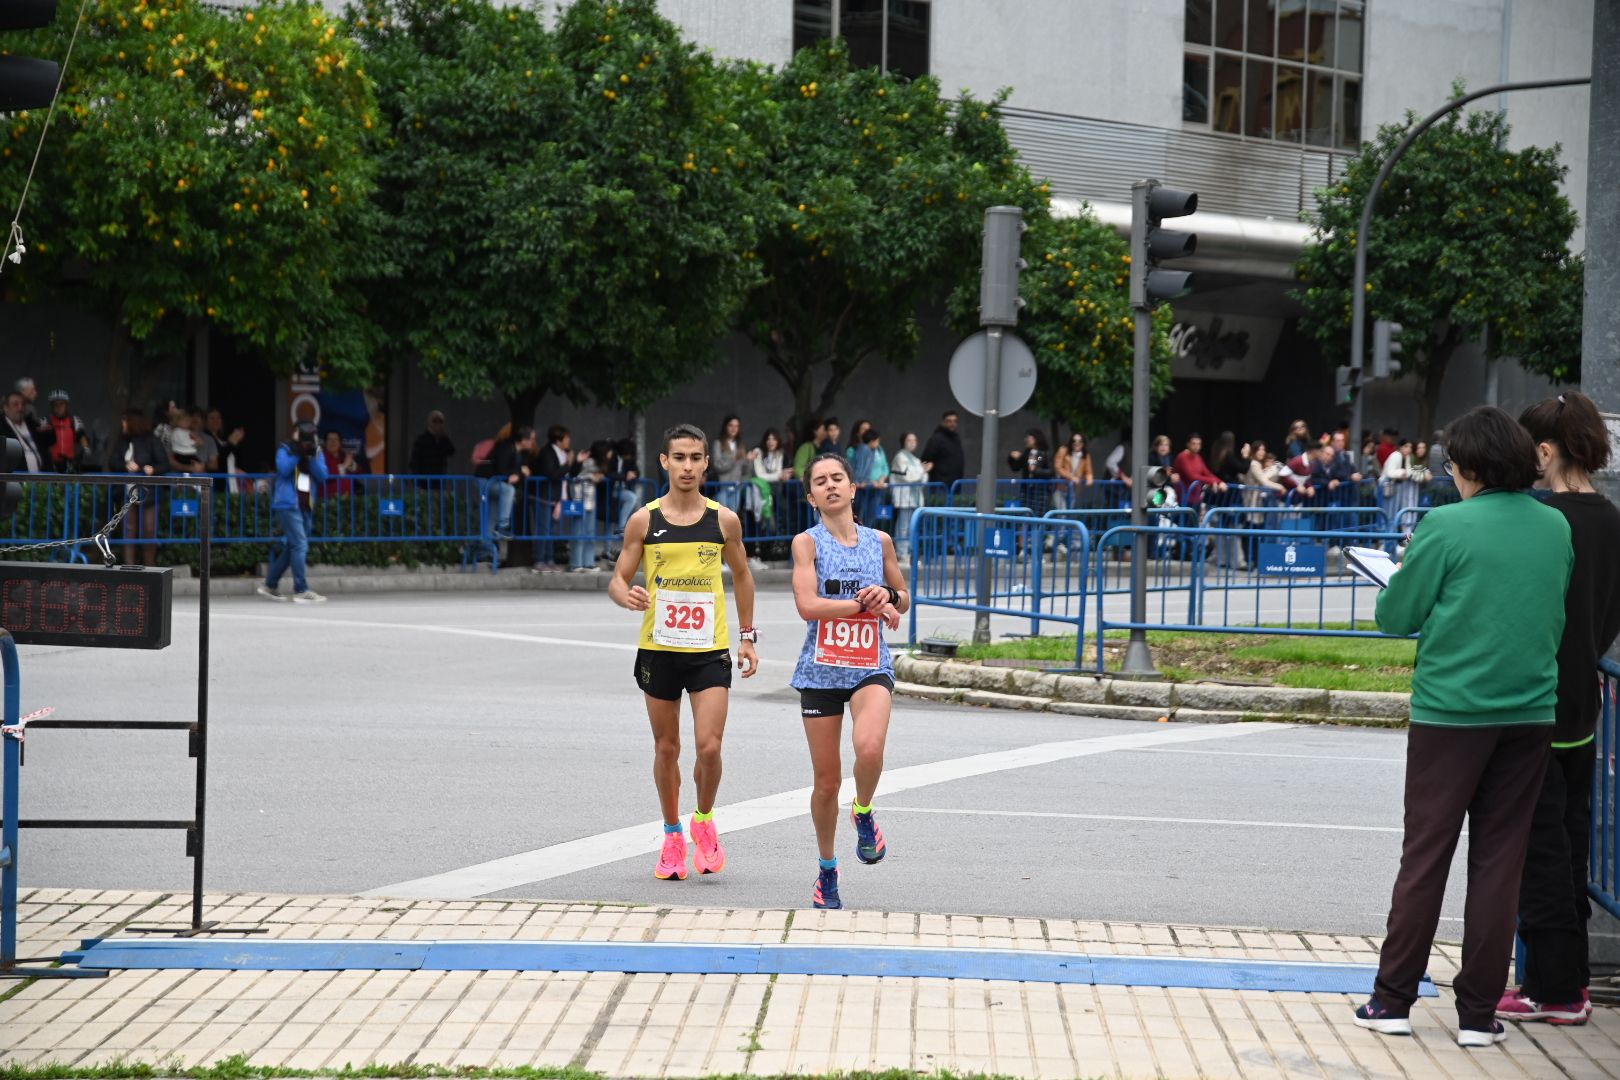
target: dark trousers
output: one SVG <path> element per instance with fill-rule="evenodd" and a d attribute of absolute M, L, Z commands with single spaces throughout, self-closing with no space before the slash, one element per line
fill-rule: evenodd
<path fill-rule="evenodd" d="M 1466 815 L 1470 826 L 1462 965 L 1454 983 L 1460 1027 L 1488 1029 L 1505 986 L 1515 931 L 1515 898 L 1524 863 L 1532 807 L 1545 771 L 1552 726 L 1528 725 L 1451 728 L 1414 724 L 1409 728 L 1405 783 L 1404 844 L 1374 990 L 1381 1005 L 1403 1015 L 1416 1001 L 1439 920 L 1449 869 Z"/>
<path fill-rule="evenodd" d="M 1523 990 L 1535 1002 L 1560 1004 L 1577 1002 L 1589 984 L 1587 924 L 1592 912 L 1587 889 L 1595 743 L 1579 747 L 1552 750 L 1534 812 L 1519 898 L 1519 934 L 1526 948 Z"/>

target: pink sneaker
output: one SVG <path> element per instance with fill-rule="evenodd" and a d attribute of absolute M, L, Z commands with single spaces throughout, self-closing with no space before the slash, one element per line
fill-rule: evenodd
<path fill-rule="evenodd" d="M 679 832 L 667 832 L 665 836 L 658 864 L 655 870 L 655 877 L 662 880 L 685 880 L 688 873 L 686 862 L 687 858 L 686 838 Z"/>
<path fill-rule="evenodd" d="M 690 829 L 693 846 L 693 865 L 700 875 L 721 873 L 726 864 L 725 850 L 719 839 L 717 829 L 712 819 L 705 821 L 700 821 L 694 816 L 690 824 Z"/>
<path fill-rule="evenodd" d="M 1581 1000 L 1572 1003 L 1556 1004 L 1541 1004 L 1526 996 L 1521 987 L 1504 994 L 1497 1007 L 1496 1014 L 1499 1018 L 1517 1021 L 1538 1021 L 1560 1026 L 1578 1026 L 1586 1024 L 1592 1012 L 1588 992 L 1583 991 Z"/>

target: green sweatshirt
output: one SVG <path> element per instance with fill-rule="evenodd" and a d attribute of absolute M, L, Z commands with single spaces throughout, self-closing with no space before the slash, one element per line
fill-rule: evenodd
<path fill-rule="evenodd" d="M 1432 510 L 1422 519 L 1399 570 L 1377 600 L 1376 617 L 1381 631 L 1405 636 L 1420 631 L 1411 705 L 1411 723 L 1452 727 L 1554 723 L 1557 692 L 1557 654 L 1563 630 L 1566 592 L 1573 562 L 1569 525 L 1563 515 L 1523 493 L 1496 491 Z"/>

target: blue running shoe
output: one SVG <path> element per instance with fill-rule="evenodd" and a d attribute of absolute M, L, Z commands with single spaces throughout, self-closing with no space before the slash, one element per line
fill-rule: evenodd
<path fill-rule="evenodd" d="M 870 812 L 863 814 L 851 812 L 857 835 L 857 856 L 863 863 L 872 864 L 882 860 L 886 854 L 886 845 L 882 831 L 875 821 L 874 814 Z"/>
<path fill-rule="evenodd" d="M 1412 1031 L 1409 1015 L 1397 1015 L 1380 1003 L 1374 996 L 1365 1004 L 1355 1010 L 1354 1019 L 1356 1026 L 1372 1030 L 1380 1034 L 1393 1035 L 1410 1035 Z"/>
<path fill-rule="evenodd" d="M 836 910 L 842 907 L 838 889 L 838 870 L 834 868 L 819 870 L 812 897 L 813 908 Z"/>

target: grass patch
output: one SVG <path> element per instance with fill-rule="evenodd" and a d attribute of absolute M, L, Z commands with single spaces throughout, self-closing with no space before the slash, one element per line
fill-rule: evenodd
<path fill-rule="evenodd" d="M 1176 683 L 1210 679 L 1328 690 L 1410 692 L 1417 642 L 1408 639 L 1295 637 L 1212 632 L 1148 632 L 1147 639 L 1159 671 Z M 1074 662 L 1076 637 L 1068 635 L 1014 639 L 983 646 L 965 645 L 958 650 L 961 658 Z M 1105 668 L 1111 671 L 1119 670 L 1126 639 L 1125 633 L 1110 634 L 1106 647 Z M 1095 665 L 1094 637 L 1087 634 L 1084 665 L 1088 670 Z M 1349 623 L 1328 624 L 1323 629 L 1348 630 Z M 1368 623 L 1358 623 L 1354 629 L 1372 629 Z"/>

